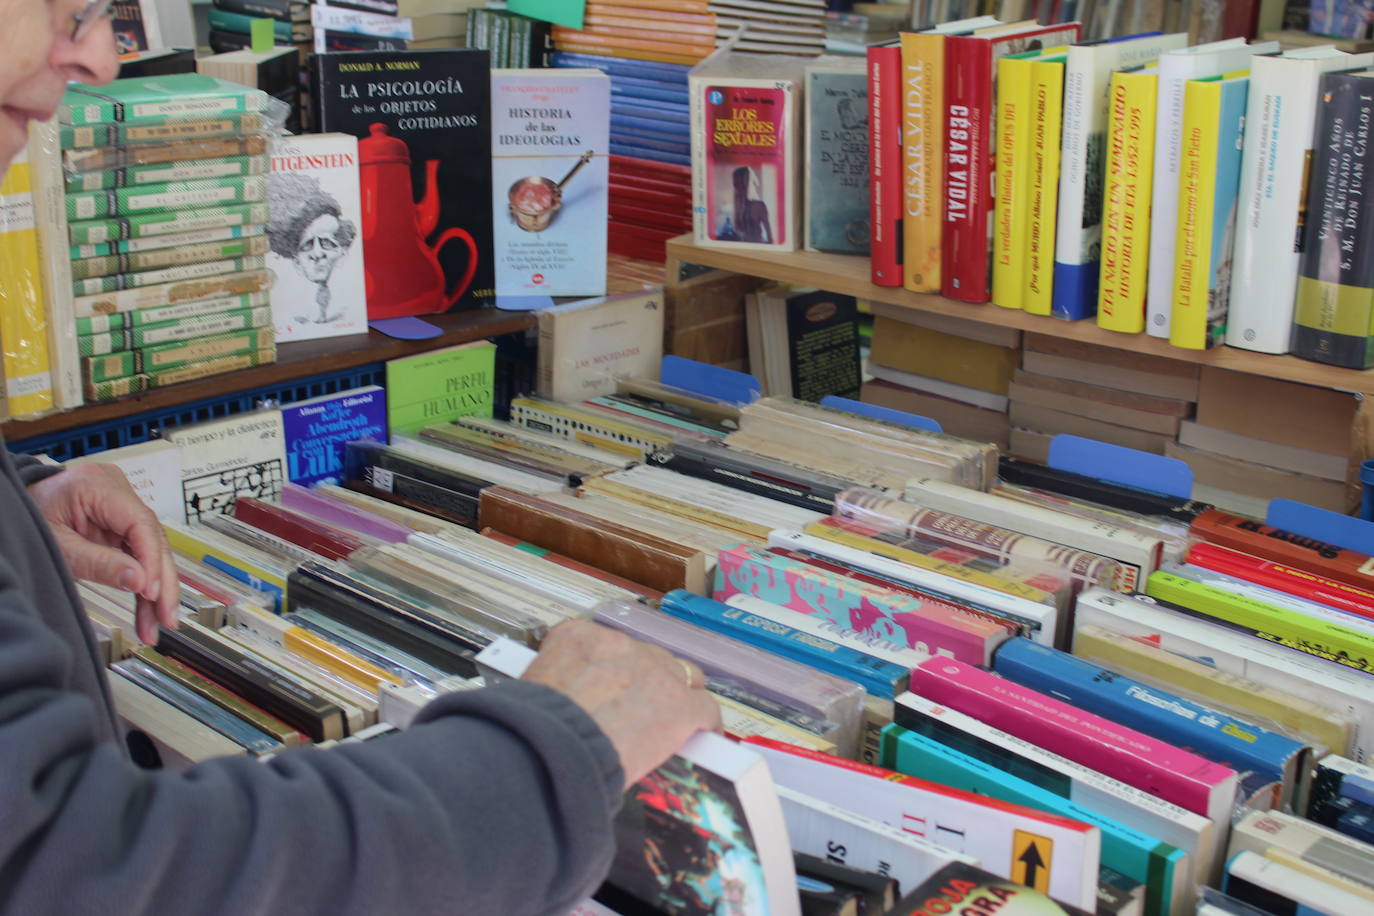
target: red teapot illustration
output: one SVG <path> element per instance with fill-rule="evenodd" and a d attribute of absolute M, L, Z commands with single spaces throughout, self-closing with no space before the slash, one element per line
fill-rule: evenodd
<path fill-rule="evenodd" d="M 451 308 L 468 289 L 479 263 L 476 242 L 466 230 L 455 227 L 444 230 L 431 245 L 427 240 L 437 227 L 440 211 L 438 188 L 439 159 L 426 160 L 423 196 L 417 204 L 414 199 L 410 151 L 404 140 L 390 136 L 387 124 L 370 124 L 370 136 L 359 141 L 359 167 L 362 208 L 362 232 L 368 318 L 372 320 L 443 312 Z M 461 239 L 468 248 L 468 262 L 460 281 L 449 290 L 437 255 L 447 243 Z"/>

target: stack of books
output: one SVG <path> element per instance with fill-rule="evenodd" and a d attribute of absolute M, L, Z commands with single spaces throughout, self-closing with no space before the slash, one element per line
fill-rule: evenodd
<path fill-rule="evenodd" d="M 208 43 L 212 51 L 218 53 L 251 48 L 251 23 L 255 18 L 268 18 L 274 20 L 274 44 L 294 46 L 304 54 L 310 52 L 314 34 L 312 23 L 313 4 L 302 0 L 213 0 L 208 15 L 209 32 Z"/>
<path fill-rule="evenodd" d="M 826 46 L 827 4 L 822 0 L 774 0 L 765 5 L 748 0 L 710 0 L 709 8 L 715 14 L 718 42 L 722 43 L 739 34 L 735 48 L 750 52 L 812 55 L 822 53 Z"/>
<path fill-rule="evenodd" d="M 687 65 L 694 64 L 710 54 L 716 46 L 716 21 L 706 0 L 657 0 L 653 3 L 622 2 L 618 0 L 591 0 L 587 3 L 581 30 L 555 24 L 551 35 L 558 50 Z"/>
<path fill-rule="evenodd" d="M 86 399 L 99 400 L 274 361 L 275 351 L 269 295 L 273 276 L 265 268 L 267 208 L 267 133 L 276 119 L 266 93 L 198 74 L 118 81 L 97 90 L 73 85 L 60 108 L 52 160 L 38 177 L 40 192 L 51 205 L 52 223 L 43 228 L 51 274 L 49 319 L 70 335 Z"/>
<path fill-rule="evenodd" d="M 548 56 L 552 47 L 550 23 L 515 14 L 503 9 L 480 8 L 474 7 L 468 11 L 464 36 L 465 46 L 490 50 L 492 68 L 540 68 L 548 65 Z"/>

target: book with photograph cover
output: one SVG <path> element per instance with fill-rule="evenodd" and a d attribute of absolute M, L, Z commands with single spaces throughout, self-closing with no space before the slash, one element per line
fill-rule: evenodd
<path fill-rule="evenodd" d="M 361 241 L 362 209 L 358 180 L 358 141 L 350 134 L 332 133 L 280 138 L 273 143 L 268 189 L 271 218 L 266 228 L 270 246 L 268 265 L 277 276 L 272 296 L 277 341 L 285 342 L 367 332 L 367 304 L 364 287 L 364 254 Z"/>
<path fill-rule="evenodd" d="M 364 204 L 362 234 L 369 320 L 445 312 L 454 308 L 487 305 L 494 296 L 491 196 L 490 71 L 488 53 L 474 48 L 413 51 L 379 51 L 317 54 L 314 58 L 314 101 L 318 109 L 317 130 L 345 132 L 359 138 L 359 183 Z"/>

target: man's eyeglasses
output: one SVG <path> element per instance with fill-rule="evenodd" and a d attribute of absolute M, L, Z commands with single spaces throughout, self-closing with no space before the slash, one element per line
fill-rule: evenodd
<path fill-rule="evenodd" d="M 87 0 L 86 4 L 80 12 L 74 15 L 71 39 L 72 43 L 78 43 L 87 36 L 90 32 L 101 19 L 112 14 L 112 6 L 113 0 Z"/>

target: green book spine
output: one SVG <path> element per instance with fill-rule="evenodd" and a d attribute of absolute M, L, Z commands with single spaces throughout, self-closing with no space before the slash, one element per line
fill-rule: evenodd
<path fill-rule="evenodd" d="M 87 381 L 84 386 L 84 393 L 87 400 L 92 401 L 102 401 L 140 392 L 148 387 L 149 379 L 147 375 L 140 374 L 112 380 L 99 382 Z"/>
<path fill-rule="evenodd" d="M 72 265 L 73 279 L 80 281 L 120 274 L 132 274 L 184 265 L 191 265 L 233 258 L 244 258 L 265 255 L 268 247 L 266 235 L 255 235 L 251 237 L 220 242 L 212 242 L 126 254 L 113 254 L 74 261 Z"/>
<path fill-rule="evenodd" d="M 234 205 L 201 209 L 151 212 L 108 219 L 68 223 L 70 244 L 78 246 L 193 232 L 214 229 L 266 224 L 269 219 L 269 207 L 264 203 Z"/>
<path fill-rule="evenodd" d="M 173 141 L 231 137 L 262 133 L 273 125 L 266 113 L 251 112 L 206 119 L 179 121 L 148 125 L 119 123 L 84 126 L 62 125 L 60 129 L 60 144 L 63 150 L 89 149 L 110 146 Z"/>
<path fill-rule="evenodd" d="M 266 200 L 267 182 L 265 174 L 243 177 L 199 180 L 133 188 L 121 188 L 102 191 L 71 193 L 66 194 L 66 211 L 69 220 L 85 220 L 122 215 L 134 215 L 148 211 L 169 211 L 221 206 L 232 204 L 261 202 Z"/>
<path fill-rule="evenodd" d="M 256 350 L 219 358 L 201 361 L 181 368 L 158 371 L 150 371 L 147 375 L 147 385 L 151 388 L 163 387 L 260 365 L 270 364 L 276 360 L 276 352 L 274 347 L 267 347 Z"/>
<path fill-rule="evenodd" d="M 261 292 L 206 299 L 172 305 L 144 308 L 122 313 L 90 315 L 76 318 L 77 333 L 88 335 L 137 326 L 166 324 L 190 318 L 202 318 L 226 312 L 270 306 L 270 292 Z"/>
<path fill-rule="evenodd" d="M 133 273 L 123 273 L 75 281 L 73 285 L 74 295 L 79 297 L 159 285 L 222 275 L 264 269 L 267 260 L 262 256 L 224 259 L 196 264 L 182 265 Z"/>
<path fill-rule="evenodd" d="M 107 333 L 120 330 L 126 326 L 125 315 L 120 314 L 83 317 L 75 319 L 78 337 Z"/>
<path fill-rule="evenodd" d="M 88 245 L 74 245 L 69 248 L 69 257 L 74 261 L 116 255 L 130 255 L 155 252 L 171 248 L 179 248 L 263 236 L 266 227 L 262 225 L 227 227 L 139 239 L 120 240 Z"/>
<path fill-rule="evenodd" d="M 66 178 L 67 192 L 97 191 L 125 187 L 136 187 L 173 182 L 264 175 L 270 170 L 270 159 L 264 155 L 159 163 L 70 174 Z"/>
<path fill-rule="evenodd" d="M 185 73 L 147 77 L 129 78 L 101 87 L 72 84 L 63 98 L 58 117 L 62 124 L 77 126 L 99 125 L 116 122 L 161 123 L 171 120 L 200 119 L 234 113 L 259 112 L 267 108 L 267 95 L 261 91 L 199 73 Z"/>
<path fill-rule="evenodd" d="M 269 325 L 272 320 L 270 307 L 245 309 L 147 326 L 123 328 L 104 333 L 78 336 L 78 347 L 82 356 L 96 356 L 126 350 L 143 348 L 200 337 L 248 330 Z"/>

